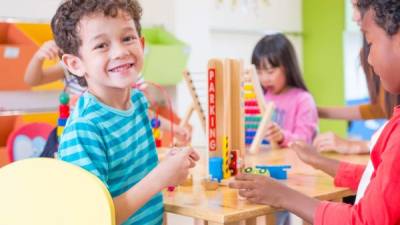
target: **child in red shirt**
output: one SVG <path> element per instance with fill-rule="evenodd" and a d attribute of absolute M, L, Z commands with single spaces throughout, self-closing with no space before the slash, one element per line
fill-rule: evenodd
<path fill-rule="evenodd" d="M 281 183 L 265 177 L 253 175 L 238 175 L 235 181 L 231 183 L 230 187 L 238 189 L 241 196 L 246 197 L 249 201 L 284 208 L 296 214 L 305 220 L 316 225 L 345 224 L 365 224 L 393 225 L 400 224 L 400 110 L 400 105 L 394 109 L 392 117 L 383 130 L 372 151 L 371 158 L 374 169 L 364 195 L 357 204 L 353 206 L 342 203 L 325 202 L 314 199 L 292 189 Z M 384 89 L 394 94 L 400 94 L 400 0 L 358 0 L 358 5 L 363 13 L 362 29 L 366 36 L 370 49 L 368 61 L 379 76 Z M 317 169 L 322 170 L 335 178 L 335 184 L 351 188 L 355 190 L 358 186 L 365 168 L 364 166 L 341 162 L 323 157 L 313 147 L 301 142 L 294 142 L 290 146 L 302 160 Z"/>

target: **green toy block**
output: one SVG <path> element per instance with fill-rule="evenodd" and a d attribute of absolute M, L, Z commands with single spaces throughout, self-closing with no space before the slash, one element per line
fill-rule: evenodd
<path fill-rule="evenodd" d="M 182 80 L 182 74 L 186 66 L 190 52 L 190 48 L 184 43 L 162 28 L 144 28 L 142 32 L 145 39 L 145 49 L 144 53 L 145 55 L 143 73 L 145 80 L 157 83 L 163 85 L 175 85 Z"/>

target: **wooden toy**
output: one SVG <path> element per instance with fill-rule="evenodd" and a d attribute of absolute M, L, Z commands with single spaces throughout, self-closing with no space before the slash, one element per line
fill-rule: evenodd
<path fill-rule="evenodd" d="M 249 148 L 249 153 L 257 153 L 261 143 L 266 127 L 271 120 L 275 106 L 271 103 L 265 104 L 264 97 L 254 66 L 245 71 L 242 60 L 233 59 L 210 59 L 208 63 L 207 74 L 183 72 L 184 77 L 193 101 L 181 123 L 185 125 L 195 110 L 199 117 L 208 141 L 207 169 L 206 174 L 210 174 L 212 178 L 221 181 L 221 179 L 227 179 L 231 176 L 237 174 L 238 170 L 242 165 L 246 154 L 245 131 L 245 116 L 246 112 L 258 115 L 258 119 L 253 128 L 254 133 Z M 246 110 L 246 106 L 253 106 L 257 106 Z M 222 170 L 222 174 L 218 171 Z"/>
<path fill-rule="evenodd" d="M 192 186 L 193 184 L 193 177 L 190 175 L 184 182 L 179 185 L 183 186 Z"/>
<path fill-rule="evenodd" d="M 57 124 L 57 137 L 60 138 L 63 132 L 68 118 L 70 114 L 70 110 L 69 103 L 70 99 L 69 94 L 64 91 L 60 93 L 59 100 L 60 104 L 59 109 L 59 116 Z"/>
<path fill-rule="evenodd" d="M 160 130 L 161 122 L 158 118 L 158 116 L 155 116 L 155 117 L 151 119 L 151 125 L 154 138 L 156 146 L 157 147 L 161 147 L 162 144 L 161 139 L 161 132 Z"/>
<path fill-rule="evenodd" d="M 205 190 L 210 191 L 218 189 L 219 185 L 219 182 L 215 180 L 205 179 L 202 182 L 202 184 L 205 189 Z"/>
<path fill-rule="evenodd" d="M 280 180 L 286 180 L 287 178 L 287 170 L 291 168 L 291 166 L 289 165 L 258 165 L 257 164 L 256 169 L 262 170 L 260 169 L 268 170 L 271 177 Z"/>
<path fill-rule="evenodd" d="M 272 102 L 266 103 L 264 99 L 264 95 L 258 77 L 255 66 L 254 65 L 249 68 L 245 77 L 244 85 L 243 89 L 245 98 L 245 117 L 246 125 L 245 123 L 246 144 L 250 145 L 249 152 L 253 154 L 257 153 L 263 138 L 263 134 L 265 133 L 266 126 L 271 122 L 274 111 L 274 105 Z M 280 147 L 277 143 L 271 142 L 271 148 L 275 149 Z"/>
<path fill-rule="evenodd" d="M 270 174 L 268 169 L 264 167 L 254 167 L 256 168 L 251 167 L 247 167 L 242 170 L 242 173 L 252 174 L 263 175 L 269 176 Z"/>
<path fill-rule="evenodd" d="M 183 74 L 184 79 L 188 87 L 189 92 L 192 98 L 193 102 L 192 104 L 187 111 L 184 117 L 182 118 L 181 125 L 186 125 L 188 122 L 194 110 L 197 113 L 201 123 L 204 132 L 206 132 L 206 115 L 205 110 L 200 101 L 200 97 L 206 98 L 206 93 L 204 92 L 199 91 L 195 84 L 198 83 L 194 81 L 192 77 L 194 75 L 190 74 L 187 70 Z M 204 106 L 207 103 L 203 103 Z"/>

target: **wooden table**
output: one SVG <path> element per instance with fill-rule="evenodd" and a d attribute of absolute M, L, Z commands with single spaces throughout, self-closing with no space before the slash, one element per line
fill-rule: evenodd
<path fill-rule="evenodd" d="M 59 104 L 59 100 L 60 91 L 0 91 L 0 116 L 7 116 L 20 115 L 31 114 L 44 113 L 57 112 Z"/>
<path fill-rule="evenodd" d="M 280 209 L 270 207 L 270 206 L 250 204 L 245 200 L 239 200 L 237 196 L 237 191 L 221 185 L 216 191 L 205 191 L 200 184 L 200 180 L 202 177 L 201 171 L 204 171 L 204 163 L 200 162 L 192 171 L 193 175 L 194 185 L 187 187 L 180 186 L 173 192 L 164 192 L 165 208 L 166 212 L 182 215 L 206 221 L 205 223 L 209 225 L 236 224 L 240 221 L 245 220 L 247 225 L 251 225 L 256 224 L 256 216 L 272 215 Z M 320 171 L 318 171 L 300 161 L 292 150 L 286 149 L 281 150 L 268 150 L 256 155 L 251 155 L 246 157 L 246 165 L 268 164 L 269 165 L 289 164 L 293 167 L 289 170 L 288 176 L 288 180 L 284 181 L 287 185 L 309 196 L 317 198 L 321 200 L 341 201 L 343 197 L 355 194 L 347 188 L 340 188 L 334 187 L 332 178 Z M 329 157 L 357 163 L 366 164 L 370 155 L 342 155 L 331 153 L 326 155 Z M 267 216 L 267 224 L 273 223 L 274 216 Z"/>

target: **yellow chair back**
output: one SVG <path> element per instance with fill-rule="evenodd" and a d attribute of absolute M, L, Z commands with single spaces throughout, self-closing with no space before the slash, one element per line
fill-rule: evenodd
<path fill-rule="evenodd" d="M 78 167 L 55 159 L 43 158 L 35 158 L 18 161 L 10 164 L 0 169 L 0 224 L 15 225 L 115 225 L 115 213 L 112 199 L 104 184 L 96 177 L 83 169 Z"/>

